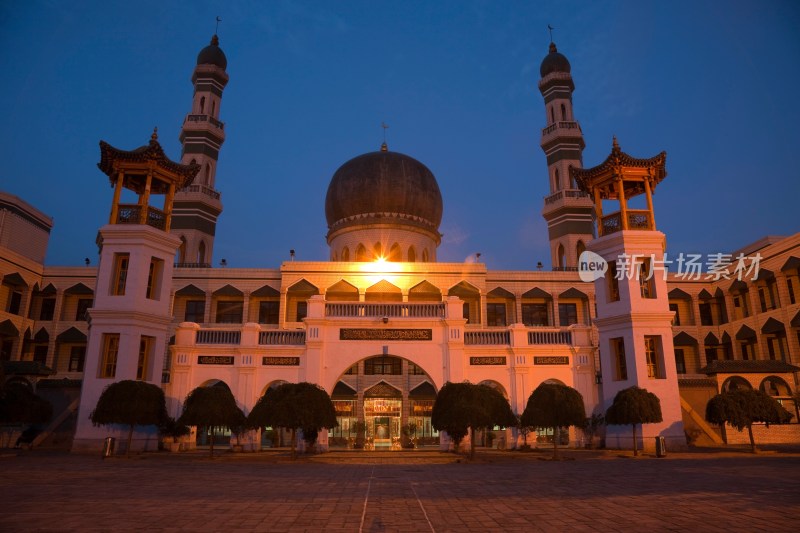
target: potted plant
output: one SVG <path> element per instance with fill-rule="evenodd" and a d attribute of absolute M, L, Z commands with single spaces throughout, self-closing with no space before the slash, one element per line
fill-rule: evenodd
<path fill-rule="evenodd" d="M 172 439 L 169 445 L 170 452 L 178 452 L 180 449 L 180 444 L 179 440 L 180 438 L 189 434 L 191 430 L 188 426 L 181 424 L 171 417 L 167 417 L 162 423 L 160 427 L 161 436 Z"/>
<path fill-rule="evenodd" d="M 356 433 L 356 438 L 354 446 L 355 449 L 364 449 L 365 441 L 366 424 L 363 420 L 358 420 L 352 424 L 352 430 Z"/>
<path fill-rule="evenodd" d="M 402 447 L 412 449 L 416 447 L 416 435 L 417 427 L 415 423 L 411 422 L 401 427 L 401 432 L 403 436 L 403 442 Z"/>

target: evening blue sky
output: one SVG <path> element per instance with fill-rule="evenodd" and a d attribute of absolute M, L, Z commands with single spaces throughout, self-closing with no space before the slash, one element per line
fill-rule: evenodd
<path fill-rule="evenodd" d="M 623 150 L 635 157 L 649 157 L 666 150 L 668 175 L 655 194 L 656 223 L 667 235 L 669 253 L 730 252 L 768 234 L 790 234 L 798 232 L 800 85 L 800 5 L 793 1 L 591 2 L 344 1 L 340 2 L 116 2 L 11 1 L 0 4 L 4 112 L 0 189 L 17 195 L 54 218 L 47 265 L 81 265 L 85 256 L 96 262 L 95 235 L 107 219 L 113 191 L 98 168 L 100 139 L 128 150 L 145 144 L 157 125 L 161 144 L 172 159 L 180 159 L 179 131 L 192 99 L 191 77 L 197 54 L 214 32 L 214 17 L 220 15 L 219 42 L 227 57 L 230 80 L 220 108 L 227 138 L 220 155 L 216 184 L 225 206 L 217 227 L 214 264 L 225 257 L 230 267 L 277 267 L 295 248 L 298 260 L 328 260 L 324 201 L 329 180 L 339 166 L 354 156 L 380 148 L 383 121 L 388 124 L 388 147 L 424 162 L 437 178 L 445 202 L 439 261 L 464 261 L 477 251 L 490 269 L 534 269 L 538 260 L 550 266 L 546 225 L 540 213 L 548 189 L 547 168 L 539 143 L 546 116 L 538 89 L 539 65 L 549 47 L 548 23 L 555 27 L 553 40 L 570 61 L 575 84 L 574 113 L 585 135 L 584 167 L 603 162 L 616 135 Z"/>

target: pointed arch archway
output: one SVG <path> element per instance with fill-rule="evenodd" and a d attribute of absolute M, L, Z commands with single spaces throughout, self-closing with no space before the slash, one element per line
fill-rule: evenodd
<path fill-rule="evenodd" d="M 433 428 L 431 422 L 433 404 L 436 394 L 436 383 L 422 367 L 412 361 L 401 356 L 389 354 L 378 354 L 365 357 L 345 369 L 329 387 L 339 426 L 330 432 L 330 445 L 336 447 L 361 447 L 362 441 L 364 447 L 378 449 L 395 449 L 410 442 L 409 437 L 414 436 L 419 444 L 434 445 L 438 443 L 438 433 Z M 410 423 L 417 429 L 412 430 Z"/>

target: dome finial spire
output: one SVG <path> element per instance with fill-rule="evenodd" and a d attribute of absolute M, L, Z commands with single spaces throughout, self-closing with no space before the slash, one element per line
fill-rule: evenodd
<path fill-rule="evenodd" d="M 390 127 L 383 122 L 382 121 L 381 126 L 383 129 L 383 142 L 380 149 L 381 152 L 387 152 L 388 150 L 388 146 L 386 142 L 386 130 Z"/>
<path fill-rule="evenodd" d="M 158 129 L 157 126 L 155 126 L 153 132 L 151 136 L 151 142 L 157 142 L 158 138 L 158 134 L 157 133 Z"/>
<path fill-rule="evenodd" d="M 553 40 L 552 33 L 555 28 L 548 24 L 548 28 L 550 36 L 550 43 L 554 45 Z"/>

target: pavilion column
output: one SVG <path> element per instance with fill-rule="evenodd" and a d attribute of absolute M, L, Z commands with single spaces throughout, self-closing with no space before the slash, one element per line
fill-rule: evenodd
<path fill-rule="evenodd" d="M 617 174 L 616 180 L 617 190 L 620 206 L 621 228 L 623 230 L 627 230 L 628 226 L 627 207 L 624 190 L 624 182 L 621 174 Z"/>
<path fill-rule="evenodd" d="M 599 187 L 594 187 L 592 191 L 593 192 L 595 209 L 596 218 L 598 230 L 598 236 L 603 236 L 602 225 L 602 219 L 603 215 L 602 204 L 601 192 Z"/>
<path fill-rule="evenodd" d="M 109 223 L 114 225 L 117 221 L 119 208 L 119 203 L 121 195 L 121 191 L 124 179 L 124 171 L 120 170 L 117 177 L 111 211 L 110 219 Z"/>
<path fill-rule="evenodd" d="M 165 222 L 165 226 L 164 231 L 169 233 L 171 225 L 171 216 L 175 191 L 176 187 L 173 183 L 170 183 L 168 189 L 164 204 Z"/>
<path fill-rule="evenodd" d="M 648 215 L 649 229 L 653 231 L 656 229 L 655 225 L 651 186 L 650 181 L 651 179 L 649 175 L 644 181 L 644 185 L 646 196 Z"/>
<path fill-rule="evenodd" d="M 140 198 L 140 215 L 139 224 L 147 224 L 148 213 L 149 209 L 149 200 L 152 181 L 152 170 L 148 170 L 144 192 Z"/>

